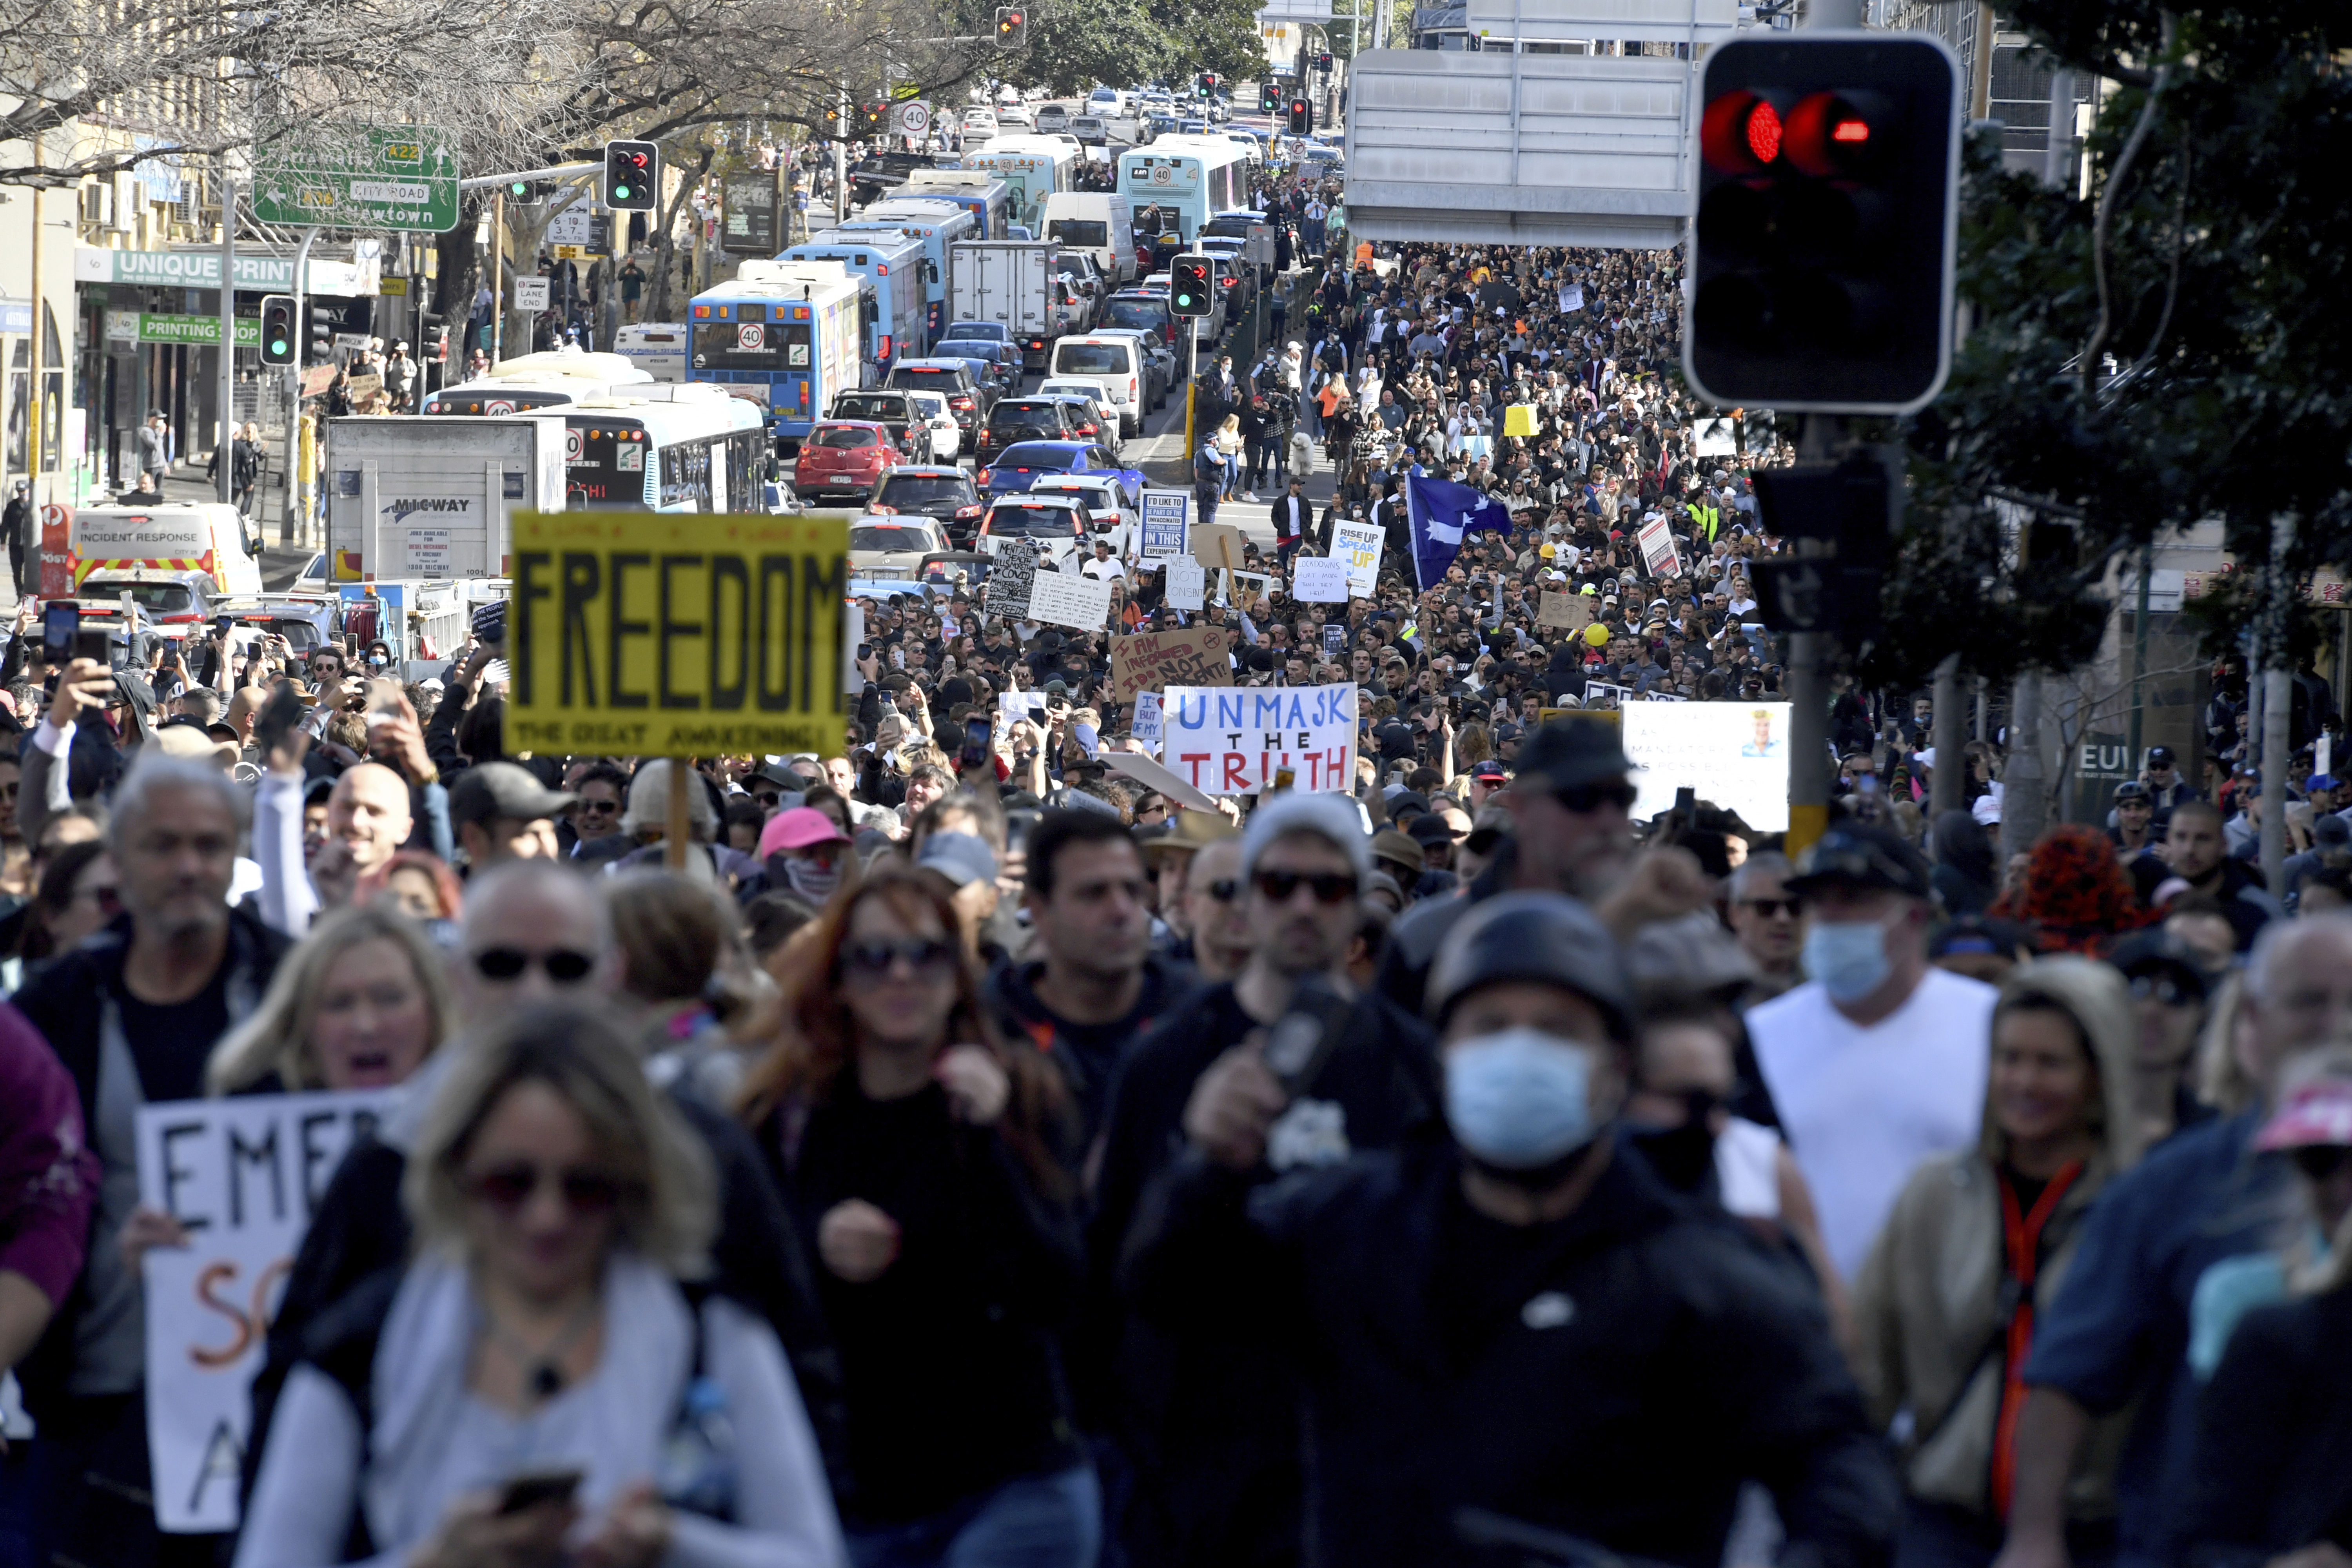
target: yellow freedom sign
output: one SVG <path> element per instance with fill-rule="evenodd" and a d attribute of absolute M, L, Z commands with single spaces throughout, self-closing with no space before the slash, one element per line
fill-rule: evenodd
<path fill-rule="evenodd" d="M 510 752 L 672 756 L 839 751 L 845 737 L 844 598 L 846 584 L 847 515 L 840 513 L 780 516 L 595 512 L 514 514 L 505 744 Z"/>

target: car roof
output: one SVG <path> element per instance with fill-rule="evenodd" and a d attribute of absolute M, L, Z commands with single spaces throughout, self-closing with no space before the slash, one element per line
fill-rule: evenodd
<path fill-rule="evenodd" d="M 1014 443 L 1007 447 L 998 458 L 998 467 L 1015 454 L 1025 453 L 1041 456 L 1049 455 L 1072 458 L 1084 457 L 1094 443 L 1082 440 L 1030 440 Z"/>
<path fill-rule="evenodd" d="M 1118 475 L 1106 470 L 1095 470 L 1088 472 L 1052 476 L 1039 480 L 1037 484 L 1087 489 L 1118 489 L 1120 483 Z"/>
<path fill-rule="evenodd" d="M 900 464 L 893 468 L 886 480 L 902 478 L 970 478 L 969 473 L 960 467 L 951 465 L 917 465 Z"/>
<path fill-rule="evenodd" d="M 963 369 L 967 362 L 963 356 L 949 355 L 900 359 L 892 368 L 925 368 L 940 370 Z"/>
<path fill-rule="evenodd" d="M 849 419 L 828 419 L 816 421 L 815 429 L 836 428 L 855 428 L 887 434 L 887 426 L 880 422 Z"/>
<path fill-rule="evenodd" d="M 1077 498 L 1067 492 L 1033 491 L 1012 493 L 995 498 L 991 504 L 991 508 L 1029 506 L 1074 510 L 1081 510 Z"/>

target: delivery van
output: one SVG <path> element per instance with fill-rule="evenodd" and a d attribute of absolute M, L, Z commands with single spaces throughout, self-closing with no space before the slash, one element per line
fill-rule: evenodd
<path fill-rule="evenodd" d="M 1124 286 L 1137 276 L 1130 198 L 1116 193 L 1075 191 L 1050 193 L 1043 201 L 1043 238 L 1058 243 L 1065 250 L 1085 250 L 1092 254 L 1099 270 L 1111 287 Z"/>
<path fill-rule="evenodd" d="M 133 593 L 152 616 L 164 611 L 164 601 L 179 598 L 160 586 L 202 577 L 201 592 L 206 598 L 262 591 L 259 564 L 250 549 L 246 521 L 230 503 L 183 501 L 147 506 L 107 505 L 74 509 L 68 529 L 68 543 L 77 597 L 111 600 L 141 582 L 158 585 L 154 592 Z"/>

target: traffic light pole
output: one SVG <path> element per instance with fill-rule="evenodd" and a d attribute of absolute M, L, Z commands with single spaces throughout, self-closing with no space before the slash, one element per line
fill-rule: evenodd
<path fill-rule="evenodd" d="M 220 376 L 219 444 L 215 456 L 218 500 L 228 503 L 234 499 L 233 447 L 235 433 L 235 226 L 236 219 L 236 184 L 224 178 L 222 189 L 222 233 L 219 329 Z M 39 427 L 40 387 L 35 389 L 37 413 L 33 440 L 38 443 L 44 433 Z"/>
<path fill-rule="evenodd" d="M 1827 668 L 1835 653 L 1835 637 L 1826 632 L 1791 632 L 1784 684 L 1790 706 L 1789 740 L 1790 755 L 1789 820 L 1784 851 L 1794 858 L 1822 836 L 1827 825 L 1829 791 Z M 1832 459 L 1832 416 L 1804 416 L 1797 446 L 1798 463 L 1826 463 Z M 1815 542 L 1800 538 L 1791 542 L 1800 552 Z"/>
<path fill-rule="evenodd" d="M 1191 483 L 1188 467 L 1197 456 L 1196 444 L 1197 343 L 1201 318 L 1189 316 L 1186 338 L 1185 455 L 1188 465 L 1187 484 Z"/>
<path fill-rule="evenodd" d="M 309 336 L 304 303 L 305 277 L 308 258 L 320 229 L 315 225 L 305 228 L 297 251 L 290 290 L 294 331 L 292 362 L 286 371 L 286 502 L 281 521 L 280 545 L 288 547 L 297 544 L 301 516 L 299 501 L 302 479 L 307 478 L 300 468 L 301 385 L 305 369 L 303 360 Z"/>
<path fill-rule="evenodd" d="M 492 312 L 488 356 L 488 364 L 494 370 L 501 361 L 504 307 L 503 250 L 505 237 L 504 220 L 504 193 L 502 189 L 493 195 L 489 263 Z"/>

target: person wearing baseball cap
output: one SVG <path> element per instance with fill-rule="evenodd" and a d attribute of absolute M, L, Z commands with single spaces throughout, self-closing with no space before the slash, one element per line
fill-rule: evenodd
<path fill-rule="evenodd" d="M 2157 811 L 2168 812 L 2181 804 L 2202 799 L 2201 794 L 2180 774 L 2173 748 L 2164 745 L 2156 745 L 2149 748 L 2142 779 L 2149 788 L 2152 805 Z"/>
<path fill-rule="evenodd" d="M 2128 780 L 2117 785 L 2112 796 L 2116 825 L 2108 829 L 2109 838 L 2116 845 L 2120 857 L 2127 861 L 2151 850 L 2156 843 L 2151 831 L 2155 806 L 2147 785 L 2137 780 Z"/>
<path fill-rule="evenodd" d="M 1747 1015 L 1755 1056 L 1798 1163 L 1818 1201 L 1824 1242 L 1844 1281 L 1852 1284 L 1903 1186 L 1920 1162 L 1973 1145 L 1985 1104 L 1988 1035 L 1997 994 L 1995 987 L 1929 964 L 1927 942 L 1935 920 L 1927 865 L 1907 841 L 1885 827 L 1842 820 L 1804 850 L 1785 887 L 1804 901 L 1808 921 L 1801 958 L 1808 981 Z"/>
<path fill-rule="evenodd" d="M 525 767 L 510 762 L 494 761 L 467 768 L 449 786 L 448 807 L 453 830 L 472 875 L 511 858 L 560 858 L 555 821 L 560 813 L 578 801 L 574 793 L 549 789 Z"/>
<path fill-rule="evenodd" d="M 765 824 L 757 848 L 766 868 L 766 889 L 787 889 L 814 907 L 822 909 L 838 888 L 851 857 L 850 840 L 830 816 L 809 806 L 796 806 L 781 811 Z"/>

